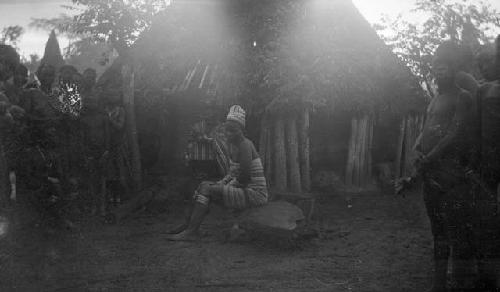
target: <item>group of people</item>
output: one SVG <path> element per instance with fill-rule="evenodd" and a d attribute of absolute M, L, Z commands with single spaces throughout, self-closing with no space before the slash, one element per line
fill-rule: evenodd
<path fill-rule="evenodd" d="M 437 93 L 428 107 L 424 127 L 415 145 L 417 174 L 423 181 L 424 200 L 430 221 L 434 240 L 434 257 L 435 269 L 432 292 L 448 291 L 447 282 L 448 261 L 452 252 L 454 278 L 459 281 L 467 278 L 471 263 L 477 263 L 480 290 L 495 291 L 500 288 L 498 277 L 500 270 L 500 212 L 497 195 L 500 178 L 500 65 L 500 35 L 497 41 L 497 63 L 479 67 L 483 79 L 479 81 L 468 72 L 463 48 L 452 42 L 445 42 L 438 47 L 434 55 L 433 70 L 437 86 Z M 110 96 L 96 82 L 96 70 L 88 69 L 81 74 L 72 66 L 62 66 L 58 72 L 50 64 L 42 64 L 36 73 L 38 82 L 27 83 L 28 70 L 20 62 L 18 53 L 10 46 L 0 44 L 0 194 L 9 193 L 11 201 L 17 199 L 16 188 L 21 187 L 23 196 L 58 218 L 62 203 L 84 185 L 91 197 L 90 212 L 105 215 L 109 199 L 107 181 L 115 182 L 114 202 L 118 202 L 120 194 L 127 193 L 130 188 L 127 184 L 127 152 L 124 132 L 125 114 L 120 97 Z M 227 176 L 216 182 L 203 182 L 193 196 L 194 204 L 186 223 L 170 232 L 169 240 L 191 240 L 198 237 L 198 230 L 211 202 L 220 203 L 227 207 L 241 209 L 267 204 L 268 192 L 261 159 L 252 142 L 244 136 L 245 112 L 239 105 L 231 106 L 224 128 L 229 148 L 230 170 Z M 458 287 L 468 287 L 466 283 L 458 283 Z"/>
<path fill-rule="evenodd" d="M 28 70 L 20 61 L 19 55 L 10 45 L 0 45 L 0 161 L 0 186 L 1 202 L 15 201 L 26 206 L 33 207 L 40 214 L 58 223 L 68 222 L 64 219 L 64 210 L 70 201 L 82 202 L 90 213 L 104 215 L 111 203 L 118 204 L 122 194 L 129 193 L 128 176 L 127 149 L 125 139 L 125 113 L 120 96 L 110 96 L 103 85 L 96 84 L 96 70 L 90 68 L 81 73 L 73 66 L 64 65 L 57 69 L 52 65 L 42 62 L 35 74 L 34 80 L 28 82 Z M 90 194 L 82 196 L 82 192 Z"/>
<path fill-rule="evenodd" d="M 434 242 L 434 278 L 432 292 L 440 292 L 449 291 L 447 285 L 448 260 L 452 259 L 454 285 L 457 291 L 499 291 L 500 285 L 500 210 L 497 195 L 499 191 L 500 171 L 500 35 L 497 40 L 497 52 L 495 64 L 495 54 L 486 62 L 479 62 L 480 78 L 468 72 L 467 59 L 464 48 L 450 41 L 444 42 L 436 49 L 433 59 L 433 72 L 437 86 L 437 92 L 428 107 L 423 129 L 415 144 L 417 177 L 422 178 L 424 200 L 431 226 Z M 472 275 L 477 271 L 478 277 Z"/>

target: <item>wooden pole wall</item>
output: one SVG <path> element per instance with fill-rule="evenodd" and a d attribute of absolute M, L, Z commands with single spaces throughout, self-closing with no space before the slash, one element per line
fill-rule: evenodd
<path fill-rule="evenodd" d="M 371 156 L 373 137 L 373 118 L 369 115 L 364 115 L 361 117 L 353 117 L 351 121 L 351 133 L 349 141 L 348 151 L 345 175 L 345 181 L 347 186 L 365 186 L 371 181 L 372 167 L 372 156 Z"/>
<path fill-rule="evenodd" d="M 395 162 L 395 170 L 394 174 L 396 179 L 399 178 L 413 175 L 414 171 L 412 163 L 412 159 L 414 158 L 414 153 L 413 149 L 415 145 L 417 139 L 423 127 L 424 117 L 421 115 L 408 115 L 402 119 L 400 126 L 400 130 L 397 150 Z"/>
<path fill-rule="evenodd" d="M 263 161 L 266 178 L 270 187 L 278 191 L 287 191 L 297 193 L 310 191 L 311 180 L 310 155 L 310 139 L 309 135 L 310 119 L 310 114 L 309 109 L 304 109 L 300 115 L 293 114 L 278 116 L 261 123 L 260 144 L 260 154 Z"/>

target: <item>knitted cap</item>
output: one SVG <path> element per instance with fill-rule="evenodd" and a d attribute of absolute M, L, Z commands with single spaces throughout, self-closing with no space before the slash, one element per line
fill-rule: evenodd
<path fill-rule="evenodd" d="M 246 113 L 242 107 L 238 105 L 232 105 L 227 116 L 227 121 L 234 121 L 240 123 L 244 128 L 245 126 L 245 119 Z"/>

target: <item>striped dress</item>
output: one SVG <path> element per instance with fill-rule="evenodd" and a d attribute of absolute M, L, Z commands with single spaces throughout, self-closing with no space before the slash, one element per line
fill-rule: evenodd
<path fill-rule="evenodd" d="M 230 180 L 223 188 L 223 195 L 224 205 L 229 208 L 240 209 L 251 207 L 260 206 L 266 204 L 268 200 L 268 195 L 267 186 L 262 163 L 260 158 L 256 158 L 251 163 L 251 179 L 249 184 L 244 188 L 237 187 L 239 184 L 236 178 L 240 170 L 240 164 L 230 161 Z"/>

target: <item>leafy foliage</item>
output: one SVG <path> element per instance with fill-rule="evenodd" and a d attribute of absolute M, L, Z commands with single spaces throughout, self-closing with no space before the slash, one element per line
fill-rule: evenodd
<path fill-rule="evenodd" d="M 39 55 L 35 54 L 31 54 L 30 53 L 29 58 L 22 56 L 22 62 L 27 68 L 30 73 L 30 74 L 34 73 L 39 66 L 41 60 Z"/>
<path fill-rule="evenodd" d="M 72 26 L 74 18 L 68 14 L 63 13 L 58 16 L 51 18 L 33 18 L 30 23 L 29 26 L 33 28 L 49 31 L 53 30 L 59 35 L 64 35 L 70 39 L 74 39 L 78 37 L 78 36 L 73 29 Z"/>
<path fill-rule="evenodd" d="M 421 0 L 416 0 L 411 13 L 426 15 L 425 21 L 421 24 L 409 21 L 401 15 L 394 19 L 383 17 L 380 23 L 374 26 L 385 41 L 405 64 L 409 67 L 414 75 L 418 77 L 428 93 L 432 96 L 433 90 L 433 82 L 431 72 L 431 60 L 433 52 L 444 39 L 448 39 L 462 43 L 473 52 L 478 49 L 480 44 L 491 42 L 494 36 L 494 30 L 500 28 L 500 14 L 488 4 L 481 1 L 476 4 L 469 0 L 465 0 L 461 2 L 452 2 L 448 0 L 437 0 L 433 1 Z"/>
<path fill-rule="evenodd" d="M 79 34 L 87 34 L 93 40 L 101 42 L 110 42 L 115 49 L 121 54 L 127 50 L 138 38 L 140 34 L 150 26 L 153 16 L 157 13 L 165 8 L 167 4 L 164 0 L 108 0 L 104 1 L 100 0 L 72 0 L 74 4 L 83 6 L 85 7 L 82 12 L 74 17 L 74 21 L 71 24 L 72 31 Z"/>
<path fill-rule="evenodd" d="M 0 43 L 5 44 L 9 44 L 15 47 L 17 47 L 17 43 L 19 39 L 24 32 L 24 28 L 18 25 L 13 25 L 15 26 L 8 26 L 2 29 L 0 37 Z"/>
<path fill-rule="evenodd" d="M 70 42 L 68 47 L 64 49 L 64 58 L 68 64 L 76 67 L 80 72 L 88 68 L 92 68 L 96 69 L 97 75 L 101 75 L 109 66 L 110 62 L 115 58 L 115 53 L 113 49 L 109 44 L 101 42 L 97 42 L 88 34 L 80 34 L 76 33 L 74 21 L 74 17 L 63 13 L 56 17 L 47 19 L 48 18 L 34 18 L 30 24 L 30 26 L 38 29 L 49 31 L 53 30 L 59 34 L 57 35 L 62 35 L 69 39 Z M 71 11 L 75 11 L 75 7 L 70 7 Z"/>

